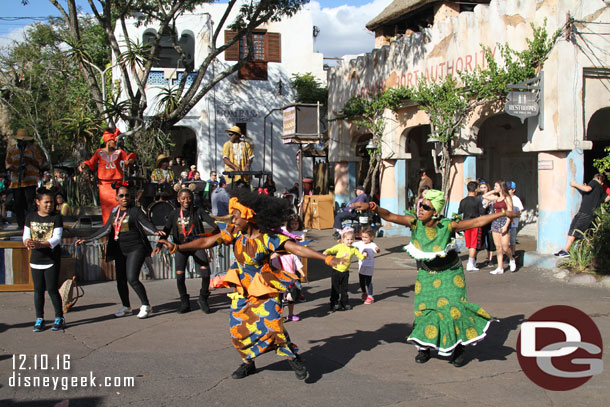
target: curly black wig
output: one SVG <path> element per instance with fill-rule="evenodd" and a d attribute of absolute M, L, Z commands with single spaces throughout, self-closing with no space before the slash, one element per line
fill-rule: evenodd
<path fill-rule="evenodd" d="M 232 197 L 236 197 L 241 204 L 252 209 L 255 213 L 254 220 L 258 228 L 264 233 L 272 233 L 272 229 L 284 226 L 286 221 L 291 213 L 287 200 L 273 197 L 256 193 L 246 188 L 232 188 L 229 192 Z"/>

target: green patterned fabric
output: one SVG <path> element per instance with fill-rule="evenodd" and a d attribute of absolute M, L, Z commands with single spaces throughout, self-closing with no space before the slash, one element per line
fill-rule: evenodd
<path fill-rule="evenodd" d="M 407 250 L 411 256 L 423 261 L 424 265 L 419 269 L 415 286 L 414 308 L 415 314 L 413 330 L 407 341 L 415 344 L 420 348 L 430 348 L 438 350 L 439 355 L 449 356 L 458 344 L 466 345 L 475 343 L 483 339 L 493 318 L 480 306 L 467 301 L 466 286 L 462 265 L 451 260 L 458 260 L 448 244 L 451 238 L 451 219 L 443 218 L 433 227 L 426 227 L 418 219 L 412 226 L 412 238 Z M 427 271 L 424 267 L 430 262 L 438 262 L 439 257 L 449 265 L 440 272 Z"/>
<path fill-rule="evenodd" d="M 421 347 L 437 349 L 439 354 L 445 356 L 450 355 L 455 347 L 460 343 L 464 345 L 471 344 L 483 339 L 490 322 L 494 319 L 482 308 L 476 304 L 467 302 L 466 285 L 461 264 L 458 268 L 438 273 L 433 273 L 420 269 L 415 285 L 414 311 L 415 315 L 413 330 L 407 340 Z"/>

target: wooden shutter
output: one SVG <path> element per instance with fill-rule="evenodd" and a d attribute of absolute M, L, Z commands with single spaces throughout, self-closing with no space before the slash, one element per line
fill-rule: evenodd
<path fill-rule="evenodd" d="M 263 61 L 249 61 L 243 66 L 239 70 L 239 78 L 245 80 L 268 80 L 267 62 Z"/>
<path fill-rule="evenodd" d="M 225 61 L 239 61 L 239 41 L 238 41 L 230 47 L 225 50 Z M 235 31 L 225 30 L 225 45 L 229 42 L 235 37 L 236 33 Z"/>
<path fill-rule="evenodd" d="M 270 32 L 266 34 L 267 44 L 266 56 L 267 56 L 266 60 L 269 62 L 274 62 L 281 63 L 281 33 L 272 33 Z"/>

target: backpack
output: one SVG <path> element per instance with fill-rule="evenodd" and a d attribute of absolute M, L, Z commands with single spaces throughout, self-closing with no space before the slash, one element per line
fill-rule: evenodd
<path fill-rule="evenodd" d="M 60 295 L 62 300 L 62 308 L 64 313 L 68 312 L 69 309 L 77 302 L 78 298 L 84 296 L 84 291 L 82 287 L 78 284 L 76 280 L 76 276 L 74 276 L 70 279 L 67 279 L 61 286 L 59 290 Z"/>

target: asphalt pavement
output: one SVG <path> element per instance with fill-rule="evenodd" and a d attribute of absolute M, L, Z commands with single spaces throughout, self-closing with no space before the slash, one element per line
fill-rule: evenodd
<path fill-rule="evenodd" d="M 211 296 L 212 314 L 204 315 L 195 302 L 199 279 L 187 279 L 193 312 L 177 315 L 178 295 L 174 280 L 144 280 L 154 312 L 150 318 L 141 320 L 134 316 L 117 319 L 112 315 L 121 307 L 114 282 L 101 282 L 84 285 L 85 295 L 66 316 L 67 326 L 64 331 L 32 333 L 34 317 L 32 292 L 0 293 L 0 326 L 0 406 L 255 406 L 429 406 L 452 405 L 485 406 L 610 406 L 610 365 L 579 388 L 564 392 L 548 391 L 531 382 L 522 371 L 515 351 L 520 324 L 536 311 L 550 305 L 564 304 L 580 309 L 592 318 L 604 339 L 610 335 L 610 291 L 602 286 L 578 286 L 555 280 L 548 271 L 522 267 L 515 273 L 489 275 L 490 267 L 466 275 L 469 301 L 479 304 L 500 321 L 492 324 L 484 341 L 467 349 L 468 364 L 458 369 L 437 355 L 424 365 L 415 364 L 416 348 L 404 342 L 412 327 L 415 265 L 402 250 L 407 238 L 379 238 L 374 278 L 375 302 L 369 306 L 362 303 L 358 286 L 357 264 L 352 265 L 350 275 L 350 299 L 354 310 L 329 313 L 330 269 L 317 260 L 309 263 L 310 282 L 305 285 L 306 302 L 297 304 L 295 310 L 302 321 L 285 323 L 291 338 L 299 347 L 310 373 L 306 381 L 298 381 L 285 360 L 271 352 L 256 359 L 257 373 L 240 380 L 231 379 L 231 375 L 241 362 L 231 343 L 228 329 L 229 317 L 227 289 L 216 289 Z M 321 250 L 334 244 L 329 231 L 313 231 L 313 249 Z M 53 314 L 48 296 L 45 309 L 48 321 Z M 26 379 L 40 381 L 37 386 L 26 385 Z M 130 288 L 132 304 L 137 306 L 137 298 Z"/>

